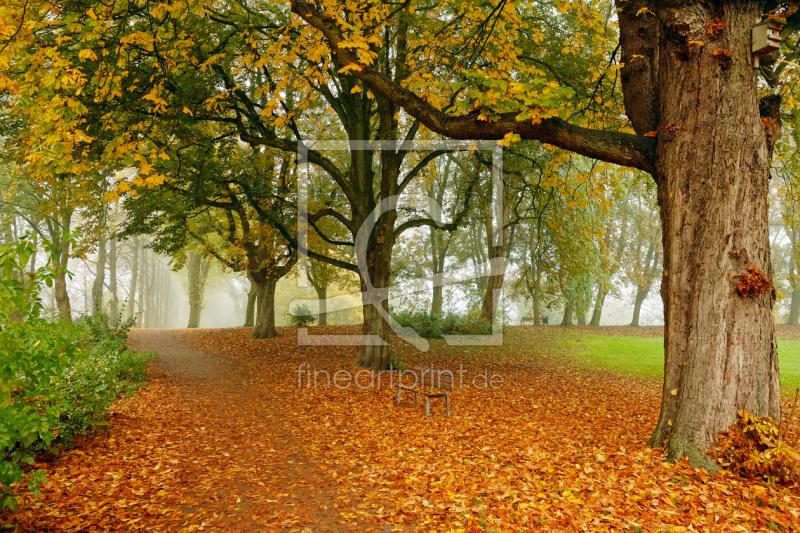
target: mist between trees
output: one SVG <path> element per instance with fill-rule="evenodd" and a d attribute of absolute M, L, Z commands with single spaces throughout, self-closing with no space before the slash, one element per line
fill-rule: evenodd
<path fill-rule="evenodd" d="M 366 339 L 355 364 L 376 370 L 388 369 L 390 312 L 439 336 L 437 316 L 457 333 L 547 318 L 548 325 L 665 324 L 665 369 L 662 410 L 650 444 L 668 446 L 670 457 L 698 456 L 741 410 L 780 419 L 780 392 L 775 319 L 797 323 L 800 312 L 797 236 L 796 151 L 800 122 L 795 95 L 800 13 L 793 2 L 746 1 L 732 2 L 625 0 L 588 5 L 579 2 L 479 3 L 466 10 L 459 2 L 345 5 L 336 2 L 222 3 L 212 16 L 203 4 L 85 4 L 11 1 L 4 4 L 0 84 L 3 103 L 3 240 L 34 239 L 41 248 L 30 264 L 50 262 L 58 271 L 49 306 L 65 321 L 92 308 L 106 308 L 111 316 L 137 314 L 137 327 L 247 325 L 258 340 L 276 337 L 280 323 L 302 324 L 315 314 L 318 324 L 359 324 Z M 484 150 L 438 148 L 413 152 L 394 144 L 447 139 L 478 140 L 502 145 L 502 174 L 492 176 L 492 157 Z M 335 151 L 303 148 L 313 139 L 386 143 L 386 148 Z M 768 47 L 752 50 L 754 26 L 781 19 Z M 300 205 L 307 209 L 307 227 L 297 227 Z M 753 277 L 755 293 L 738 287 Z M 375 209 L 398 200 L 373 221 Z"/>

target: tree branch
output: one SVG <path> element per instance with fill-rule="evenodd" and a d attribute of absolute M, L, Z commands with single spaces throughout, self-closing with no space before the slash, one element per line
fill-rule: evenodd
<path fill-rule="evenodd" d="M 314 28 L 320 31 L 329 42 L 341 65 L 356 65 L 350 72 L 373 90 L 404 109 L 434 132 L 456 139 L 502 139 L 507 133 L 515 133 L 526 139 L 532 139 L 577 153 L 587 157 L 642 170 L 652 174 L 656 170 L 654 165 L 656 142 L 653 138 L 617 132 L 595 130 L 572 125 L 558 118 L 545 119 L 536 124 L 529 120 L 517 120 L 517 113 L 503 113 L 497 121 L 491 122 L 478 120 L 478 112 L 453 118 L 424 101 L 410 90 L 404 88 L 390 78 L 358 62 L 357 55 L 347 48 L 339 46 L 347 40 L 333 19 L 325 19 L 317 9 L 304 0 L 291 0 L 291 9 Z"/>

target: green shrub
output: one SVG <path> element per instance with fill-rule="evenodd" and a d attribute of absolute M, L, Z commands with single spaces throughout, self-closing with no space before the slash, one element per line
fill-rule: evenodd
<path fill-rule="evenodd" d="M 422 338 L 430 339 L 443 338 L 444 335 L 484 335 L 492 333 L 492 324 L 480 317 L 478 312 L 470 312 L 464 315 L 449 313 L 444 317 L 417 311 L 402 311 L 394 313 L 394 318 L 401 326 L 413 328 Z"/>
<path fill-rule="evenodd" d="M 302 305 L 296 306 L 294 312 L 290 312 L 288 315 L 288 321 L 291 326 L 304 327 L 314 323 L 316 321 L 316 317 L 311 312 L 307 305 L 303 304 Z"/>
<path fill-rule="evenodd" d="M 16 509 L 17 503 L 10 487 L 13 483 L 27 480 L 29 488 L 37 493 L 39 485 L 46 480 L 42 470 L 26 471 L 25 464 L 32 464 L 36 452 L 68 446 L 72 439 L 105 422 L 104 414 L 117 398 L 141 385 L 146 378 L 144 368 L 149 354 L 136 355 L 125 346 L 128 324 L 109 328 L 106 316 L 85 317 L 73 325 L 45 319 L 42 315 L 42 306 L 38 295 L 40 282 L 52 286 L 55 273 L 46 267 L 41 268 L 33 275 L 24 280 L 18 273 L 22 271 L 34 250 L 29 242 L 0 244 L 0 510 L 7 508 Z"/>

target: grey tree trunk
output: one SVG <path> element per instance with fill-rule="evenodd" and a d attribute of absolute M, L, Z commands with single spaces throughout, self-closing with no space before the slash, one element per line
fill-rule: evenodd
<path fill-rule="evenodd" d="M 318 304 L 318 314 L 317 325 L 322 326 L 327 326 L 327 285 L 314 285 L 315 290 L 317 294 Z"/>
<path fill-rule="evenodd" d="M 138 272 L 139 281 L 138 310 L 136 325 L 137 328 L 143 327 L 144 321 L 144 315 L 146 311 L 144 307 L 146 302 L 147 287 L 148 257 L 147 249 L 141 246 L 140 253 L 140 262 Z"/>
<path fill-rule="evenodd" d="M 560 325 L 566 327 L 570 327 L 574 326 L 573 319 L 574 308 L 571 302 L 567 301 L 565 308 L 563 317 Z"/>
<path fill-rule="evenodd" d="M 275 297 L 276 287 L 278 279 L 269 275 L 265 280 L 259 282 L 257 285 L 256 309 L 257 308 L 256 320 L 252 335 L 253 338 L 260 339 L 269 339 L 274 338 L 278 335 L 275 324 Z"/>
<path fill-rule="evenodd" d="M 704 454 L 719 433 L 733 423 L 739 410 L 746 409 L 755 415 L 780 419 L 780 388 L 773 313 L 774 293 L 744 297 L 736 292 L 737 276 L 745 273 L 745 264 L 753 264 L 771 277 L 768 223 L 768 184 L 771 150 L 780 132 L 780 113 L 765 107 L 766 120 L 762 121 L 757 78 L 750 49 L 751 28 L 761 17 L 760 1 L 710 3 L 693 0 L 681 2 L 662 2 L 658 7 L 654 30 L 663 32 L 658 53 L 659 134 L 657 141 L 657 185 L 663 232 L 664 270 L 662 293 L 665 315 L 665 373 L 661 413 L 649 445 L 660 447 L 666 443 L 669 456 L 676 459 L 688 456 L 692 465 L 714 467 Z M 719 18 L 725 27 L 711 35 L 705 22 Z M 704 41 L 704 46 L 692 45 L 691 41 Z"/>
<path fill-rule="evenodd" d="M 605 287 L 601 285 L 598 290 L 597 296 L 595 301 L 595 305 L 593 311 L 592 317 L 590 321 L 590 326 L 599 326 L 600 322 L 605 299 L 607 295 L 607 291 Z"/>
<path fill-rule="evenodd" d="M 637 327 L 639 326 L 640 316 L 641 307 L 643 302 L 646 298 L 649 291 L 649 287 L 647 290 L 638 289 L 635 298 L 633 315 L 632 319 L 631 326 Z"/>
<path fill-rule="evenodd" d="M 108 259 L 109 277 L 109 317 L 113 323 L 119 323 L 119 309 L 116 265 L 117 261 L 117 240 L 115 236 L 110 239 L 110 247 Z"/>
<path fill-rule="evenodd" d="M 96 266 L 96 273 L 91 292 L 93 313 L 100 313 L 104 312 L 104 303 L 103 301 L 107 255 L 107 239 L 104 230 L 99 237 L 98 250 Z"/>
<path fill-rule="evenodd" d="M 203 293 L 210 266 L 210 262 L 200 254 L 193 252 L 189 252 L 186 264 L 189 281 L 189 301 L 190 313 L 187 328 L 198 328 L 203 305 Z"/>
<path fill-rule="evenodd" d="M 800 290 L 795 289 L 792 290 L 790 311 L 788 321 L 788 325 L 793 326 L 798 326 L 798 319 L 800 316 Z"/>
<path fill-rule="evenodd" d="M 247 276 L 250 283 L 250 289 L 247 298 L 247 305 L 245 315 L 245 321 L 243 327 L 253 327 L 255 322 L 256 299 L 257 299 L 258 288 L 256 283 L 250 275 Z"/>
<path fill-rule="evenodd" d="M 57 273 L 54 283 L 54 291 L 60 319 L 65 322 L 71 322 L 71 308 L 69 296 L 67 289 L 66 276 L 70 251 L 70 239 L 69 241 L 72 210 L 65 210 L 61 215 L 59 223 L 60 227 L 56 227 L 52 233 L 54 246 L 52 254 L 53 266 Z"/>
<path fill-rule="evenodd" d="M 128 301 L 126 307 L 125 320 L 130 320 L 133 316 L 135 312 L 136 295 L 138 274 L 139 250 L 139 238 L 138 236 L 133 239 L 132 246 L 131 280 Z"/>

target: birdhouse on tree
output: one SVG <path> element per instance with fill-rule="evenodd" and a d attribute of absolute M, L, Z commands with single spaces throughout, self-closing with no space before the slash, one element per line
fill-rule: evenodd
<path fill-rule="evenodd" d="M 781 40 L 780 31 L 786 22 L 774 19 L 766 21 L 754 26 L 752 30 L 752 49 L 754 60 L 754 65 L 757 69 L 760 65 L 760 57 L 781 48 Z"/>

